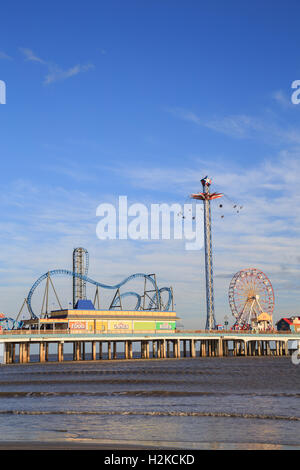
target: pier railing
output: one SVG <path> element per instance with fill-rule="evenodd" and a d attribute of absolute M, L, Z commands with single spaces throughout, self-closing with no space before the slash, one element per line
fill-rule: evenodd
<path fill-rule="evenodd" d="M 247 334 L 264 334 L 262 335 L 271 334 L 291 334 L 296 333 L 298 332 L 293 332 L 289 330 L 285 331 L 278 331 L 274 329 L 275 330 L 268 330 L 264 331 L 258 330 L 176 330 L 176 333 L 201 334 L 207 333 L 220 335 L 221 334 L 242 334 L 240 335 Z"/>
<path fill-rule="evenodd" d="M 83 334 L 87 335 L 100 334 L 116 334 L 114 335 L 123 334 L 146 334 L 150 335 L 155 334 L 161 334 L 166 333 L 174 334 L 174 331 L 170 332 L 166 331 L 139 331 L 139 332 L 132 330 L 123 331 L 109 330 L 104 331 L 100 330 L 92 331 L 84 331 L 69 329 L 52 329 L 46 330 L 42 329 L 38 330 L 24 329 L 18 330 L 4 330 L 0 331 L 0 335 L 38 335 L 45 334 L 50 335 Z M 298 333 L 296 332 L 288 331 L 266 330 L 268 331 L 245 330 L 184 330 L 175 330 L 175 334 L 212 334 L 221 335 L 225 334 L 236 335 L 240 335 L 251 334 L 255 335 L 259 334 L 264 335 L 288 335 Z"/>
<path fill-rule="evenodd" d="M 152 330 L 154 331 L 144 330 L 139 331 L 129 330 L 120 331 L 118 330 L 108 330 L 104 331 L 100 330 L 92 331 L 86 331 L 70 329 L 52 329 L 46 330 L 42 329 L 38 330 L 22 329 L 20 330 L 4 330 L 0 331 L 0 335 L 44 335 L 42 334 L 49 335 L 61 335 L 74 334 L 91 335 L 95 334 L 99 335 L 104 334 L 102 335 L 112 334 L 117 335 L 132 334 L 153 335 L 167 333 L 167 331 L 163 332 L 164 331 Z M 168 333 L 174 334 L 174 330 Z"/>

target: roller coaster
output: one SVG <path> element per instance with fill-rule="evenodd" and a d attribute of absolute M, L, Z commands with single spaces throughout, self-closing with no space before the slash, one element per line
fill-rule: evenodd
<path fill-rule="evenodd" d="M 125 297 L 132 296 L 136 297 L 137 301 L 134 310 L 143 310 L 159 309 L 163 311 L 169 311 L 171 305 L 173 300 L 172 289 L 168 287 L 157 288 L 156 283 L 152 275 L 149 275 L 141 273 L 137 273 L 132 275 L 115 285 L 109 285 L 98 282 L 86 276 L 70 271 L 62 269 L 52 270 L 44 274 L 37 279 L 29 291 L 27 298 L 27 306 L 32 319 L 37 319 L 38 317 L 34 312 L 32 306 L 32 298 L 35 291 L 39 284 L 41 284 L 44 280 L 49 279 L 55 276 L 65 276 L 80 279 L 99 288 L 114 290 L 118 291 L 123 285 L 132 280 L 138 278 L 142 278 L 146 281 L 149 281 L 152 285 L 155 291 L 154 295 L 149 300 L 148 308 L 142 308 L 142 299 L 146 294 L 141 295 L 135 292 L 130 291 L 115 295 L 109 309 L 112 310 L 120 306 L 117 306 L 117 301 Z M 164 292 L 168 292 L 168 297 L 167 301 L 163 306 L 161 295 Z"/>
<path fill-rule="evenodd" d="M 98 309 L 100 308 L 98 288 L 112 290 L 116 291 L 110 305 L 109 310 L 123 310 L 122 305 L 122 301 L 127 297 L 134 297 L 136 302 L 133 310 L 146 310 L 167 311 L 174 309 L 173 292 L 171 287 L 166 287 L 158 288 L 156 280 L 156 276 L 152 274 L 136 273 L 131 275 L 114 285 L 105 284 L 94 280 L 87 276 L 88 266 L 88 252 L 82 248 L 76 248 L 73 253 L 73 271 L 64 269 L 56 269 L 48 271 L 39 277 L 34 283 L 30 289 L 12 328 L 20 327 L 19 318 L 25 304 L 27 306 L 31 319 L 36 320 L 40 317 L 33 311 L 32 301 L 35 291 L 40 284 L 46 281 L 46 285 L 44 293 L 42 310 L 40 316 L 47 315 L 48 311 L 48 305 L 49 289 L 51 285 L 61 310 L 62 306 L 55 289 L 52 279 L 54 277 L 66 277 L 73 278 L 73 308 L 75 308 L 77 300 L 86 298 L 86 284 L 94 285 L 96 289 L 94 300 L 94 306 L 98 298 Z M 144 283 L 144 290 L 142 295 L 134 291 L 127 291 L 120 294 L 120 288 L 129 282 L 136 279 L 143 279 Z M 45 313 L 42 312 L 45 305 Z"/>
<path fill-rule="evenodd" d="M 3 315 L 3 316 L 0 317 L 0 326 L 2 329 L 9 330 L 18 329 L 22 328 L 23 322 L 21 321 L 19 321 L 9 317 L 7 317 Z"/>

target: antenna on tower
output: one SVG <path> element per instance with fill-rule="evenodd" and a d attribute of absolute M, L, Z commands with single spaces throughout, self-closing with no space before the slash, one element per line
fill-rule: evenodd
<path fill-rule="evenodd" d="M 201 180 L 203 191 L 189 196 L 193 199 L 202 200 L 204 205 L 204 231 L 205 253 L 206 290 L 207 315 L 206 324 L 206 330 L 216 329 L 216 323 L 214 309 L 214 300 L 213 277 L 213 269 L 212 246 L 211 223 L 211 209 L 210 204 L 211 200 L 218 199 L 224 195 L 221 193 L 210 193 L 210 188 L 212 180 L 207 176 Z"/>

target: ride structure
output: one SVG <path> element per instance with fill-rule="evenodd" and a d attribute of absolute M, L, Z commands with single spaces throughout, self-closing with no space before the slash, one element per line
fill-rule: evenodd
<path fill-rule="evenodd" d="M 273 327 L 273 320 L 272 316 L 275 303 L 274 292 L 271 282 L 263 272 L 255 268 L 250 268 L 241 270 L 234 275 L 230 283 L 229 290 L 229 303 L 232 313 L 235 318 L 235 322 L 233 329 L 256 329 L 266 330 Z"/>
<path fill-rule="evenodd" d="M 86 282 L 83 277 L 87 276 L 89 265 L 89 255 L 87 250 L 83 248 L 79 247 L 74 249 L 73 254 L 73 274 L 74 272 L 73 279 L 73 308 L 75 308 L 77 301 L 86 299 Z M 76 274 L 80 275 L 81 277 L 74 275 Z"/>
<path fill-rule="evenodd" d="M 174 309 L 173 291 L 171 287 L 158 287 L 155 274 L 136 273 L 129 276 L 117 284 L 113 285 L 105 284 L 94 280 L 87 276 L 89 263 L 89 256 L 87 250 L 83 248 L 75 248 L 73 252 L 73 271 L 62 269 L 51 270 L 45 273 L 38 278 L 31 287 L 19 313 L 17 319 L 17 321 L 26 305 L 31 319 L 36 321 L 40 318 L 46 318 L 50 314 L 49 307 L 50 288 L 54 292 L 55 298 L 60 310 L 63 310 L 62 303 L 55 288 L 53 280 L 54 277 L 71 277 L 73 280 L 73 308 L 74 310 L 79 302 L 86 300 L 86 288 L 87 284 L 94 286 L 95 290 L 93 306 L 97 304 L 99 310 L 100 308 L 99 288 L 115 291 L 108 310 L 123 310 L 123 300 L 128 297 L 135 299 L 134 311 L 154 311 L 167 312 Z M 40 314 L 34 312 L 32 304 L 32 300 L 37 287 L 44 282 L 45 280 L 45 286 Z M 143 293 L 139 293 L 134 291 L 128 291 L 121 293 L 120 289 L 129 282 L 138 279 L 143 280 Z"/>
<path fill-rule="evenodd" d="M 4 314 L 0 313 L 0 332 L 2 329 L 7 330 L 19 329 L 22 327 L 23 323 L 24 322 L 5 316 Z"/>
<path fill-rule="evenodd" d="M 211 209 L 210 202 L 215 199 L 221 198 L 224 194 L 220 193 L 210 193 L 210 188 L 212 180 L 207 176 L 201 180 L 203 188 L 203 192 L 192 194 L 190 198 L 203 201 L 204 209 L 204 234 L 205 262 L 206 284 L 206 302 L 207 306 L 206 329 L 211 330 L 216 328 L 216 324 L 214 308 L 214 299 L 213 276 L 213 265 L 212 244 L 211 221 Z"/>

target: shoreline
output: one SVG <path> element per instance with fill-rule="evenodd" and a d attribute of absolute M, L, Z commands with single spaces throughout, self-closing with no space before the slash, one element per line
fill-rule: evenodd
<path fill-rule="evenodd" d="M 144 443 L 139 444 L 123 441 L 123 442 L 88 440 L 83 440 L 79 441 L 17 441 L 0 441 L 0 450 L 14 451 L 15 450 L 92 450 L 109 451 L 153 451 L 157 450 L 173 452 L 188 451 L 192 453 L 205 450 L 216 450 L 214 451 L 230 450 L 300 450 L 300 444 L 260 443 L 247 443 L 217 442 L 201 442 L 190 445 L 188 442 L 186 446 L 176 444 L 173 442 L 168 445 L 159 445 L 159 443 Z"/>

